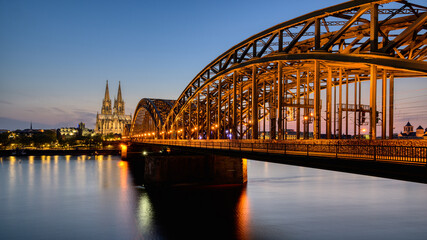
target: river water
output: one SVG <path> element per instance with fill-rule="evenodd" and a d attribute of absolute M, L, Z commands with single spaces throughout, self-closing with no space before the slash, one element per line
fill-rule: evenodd
<path fill-rule="evenodd" d="M 229 187 L 223 186 L 211 187 L 183 188 L 149 194 L 143 187 L 135 185 L 127 163 L 114 156 L 99 156 L 95 157 L 81 156 L 43 156 L 39 157 L 0 157 L 0 239 L 190 239 L 427 239 L 427 185 L 422 184 L 337 172 L 254 161 L 248 161 L 248 183 L 246 187 Z"/>

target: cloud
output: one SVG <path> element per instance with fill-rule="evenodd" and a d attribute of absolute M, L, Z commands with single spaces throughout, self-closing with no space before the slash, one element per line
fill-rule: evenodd
<path fill-rule="evenodd" d="M 85 118 L 96 118 L 96 113 L 93 113 L 95 112 L 79 109 L 74 109 L 73 112 L 74 115 L 78 117 Z"/>
<path fill-rule="evenodd" d="M 0 104 L 12 105 L 12 103 L 4 100 L 0 100 Z"/>
<path fill-rule="evenodd" d="M 60 112 L 62 114 L 67 112 L 62 109 L 57 107 L 53 107 L 50 109 L 56 112 Z"/>

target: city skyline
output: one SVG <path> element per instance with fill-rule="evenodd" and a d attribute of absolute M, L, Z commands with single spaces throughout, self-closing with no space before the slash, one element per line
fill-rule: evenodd
<path fill-rule="evenodd" d="M 312 1 L 304 0 L 285 4 L 283 1 L 271 1 L 267 6 L 254 1 L 219 1 L 214 6 L 205 1 L 192 1 L 178 2 L 168 1 L 143 3 L 136 1 L 128 1 L 124 4 L 114 1 L 107 2 L 95 1 L 88 2 L 78 1 L 60 3 L 53 1 L 43 1 L 35 3 L 28 1 L 0 1 L 0 29 L 3 34 L 0 38 L 0 48 L 2 53 L 0 60 L 0 129 L 29 128 L 31 121 L 34 128 L 51 128 L 75 126 L 81 121 L 85 122 L 89 128 L 94 128 L 97 112 L 101 111 L 104 88 L 106 79 L 110 84 L 110 93 L 117 93 L 118 81 L 122 82 L 123 97 L 126 103 L 125 114 L 132 114 L 140 98 L 155 98 L 176 99 L 195 75 L 210 62 L 226 50 L 245 39 L 274 25 L 312 11 L 343 2 L 344 1 Z M 427 128 L 426 111 L 423 104 L 426 100 L 427 79 L 396 79 L 396 87 L 395 133 L 400 132 L 406 122 L 410 121 L 414 127 L 422 126 Z M 253 6 L 257 6 L 256 17 L 252 16 Z M 364 98 L 364 104 L 369 103 L 369 99 Z M 423 1 L 410 1 L 418 4 Z"/>

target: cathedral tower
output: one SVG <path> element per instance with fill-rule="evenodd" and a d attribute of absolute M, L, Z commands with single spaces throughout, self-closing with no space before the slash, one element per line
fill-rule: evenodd
<path fill-rule="evenodd" d="M 111 103 L 110 96 L 109 98 L 109 94 L 108 79 L 106 83 L 105 95 L 103 101 L 102 109 L 101 110 L 101 114 L 112 114 Z"/>
<path fill-rule="evenodd" d="M 118 94 L 117 92 L 117 99 L 115 99 L 114 104 L 114 113 L 118 115 L 123 115 L 125 114 L 124 107 L 124 100 L 122 98 L 121 89 L 121 85 L 119 80 Z"/>
<path fill-rule="evenodd" d="M 112 109 L 111 100 L 109 94 L 109 90 L 108 81 L 107 81 L 103 103 L 101 111 L 101 114 L 97 114 L 95 132 L 103 135 L 112 134 L 121 134 L 127 125 L 131 123 L 131 115 L 125 115 L 125 111 L 124 108 L 125 104 L 122 96 L 121 89 L 121 85 L 119 81 L 119 84 L 117 96 L 117 99 L 114 100 L 114 110 Z"/>

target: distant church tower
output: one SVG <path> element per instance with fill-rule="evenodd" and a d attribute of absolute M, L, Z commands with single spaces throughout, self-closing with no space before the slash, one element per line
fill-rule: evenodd
<path fill-rule="evenodd" d="M 110 96 L 109 98 L 109 94 L 108 79 L 106 83 L 105 95 L 103 101 L 102 109 L 101 110 L 101 114 L 107 114 L 105 115 L 112 114 L 111 103 Z"/>
<path fill-rule="evenodd" d="M 409 121 L 404 127 L 404 131 L 408 136 L 412 131 L 413 133 L 413 127 L 410 123 Z"/>
<path fill-rule="evenodd" d="M 125 104 L 122 96 L 121 89 L 121 85 L 119 81 L 119 86 L 118 90 L 117 97 L 114 102 L 114 109 L 112 109 L 111 98 L 110 100 L 109 91 L 108 80 L 107 80 L 104 98 L 101 110 L 101 114 L 97 114 L 95 132 L 103 135 L 112 134 L 122 134 L 123 130 L 124 130 L 126 125 L 131 123 L 131 115 L 125 115 L 125 111 L 124 108 Z"/>
<path fill-rule="evenodd" d="M 114 104 L 114 112 L 119 115 L 124 115 L 124 106 L 125 104 L 122 98 L 121 89 L 121 85 L 119 80 L 118 94 L 117 92 L 117 99 L 115 99 Z"/>

